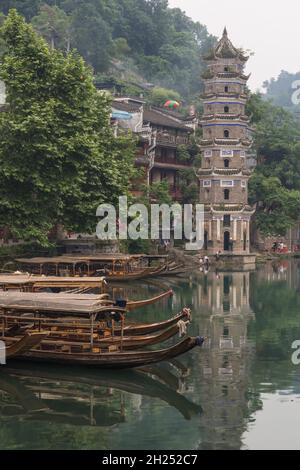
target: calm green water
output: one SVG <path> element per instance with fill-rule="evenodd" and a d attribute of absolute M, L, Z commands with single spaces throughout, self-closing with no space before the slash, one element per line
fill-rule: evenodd
<path fill-rule="evenodd" d="M 194 314 L 190 334 L 209 336 L 205 349 L 196 349 L 174 362 L 152 367 L 147 374 L 135 371 L 109 373 L 71 368 L 67 370 L 40 366 L 14 364 L 0 368 L 0 449 L 246 449 L 272 448 L 300 449 L 299 427 L 300 407 L 300 366 L 293 365 L 291 344 L 300 337 L 300 262 L 295 261 L 264 266 L 251 273 L 195 273 L 184 279 L 162 280 L 156 285 L 130 286 L 127 293 L 132 298 L 143 298 L 160 291 L 162 287 L 172 286 L 175 293 L 174 298 L 135 313 L 134 317 L 143 321 L 162 320 L 177 312 L 185 305 L 191 306 Z M 115 288 L 115 298 L 123 296 L 122 289 Z"/>

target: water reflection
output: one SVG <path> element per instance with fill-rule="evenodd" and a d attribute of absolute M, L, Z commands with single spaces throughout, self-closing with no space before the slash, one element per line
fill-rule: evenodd
<path fill-rule="evenodd" d="M 298 433 L 297 413 L 300 409 L 300 389 L 299 368 L 291 363 L 291 343 L 300 337 L 300 262 L 296 260 L 271 263 L 259 267 L 256 272 L 226 272 L 192 273 L 186 278 L 165 279 L 158 283 L 114 286 L 114 297 L 147 298 L 171 287 L 175 290 L 173 298 L 134 312 L 131 317 L 140 321 L 163 320 L 177 312 L 185 305 L 192 307 L 194 313 L 190 333 L 207 336 L 208 340 L 203 350 L 195 350 L 176 361 L 138 371 L 107 373 L 94 371 L 58 369 L 28 365 L 1 369 L 0 382 L 0 447 L 6 448 L 169 449 L 233 449 L 262 447 L 265 441 L 268 447 L 278 447 L 278 440 L 285 443 L 285 447 L 298 445 L 294 436 Z"/>
<path fill-rule="evenodd" d="M 255 319 L 254 313 L 251 309 L 249 301 L 250 289 L 250 273 L 245 272 L 241 273 L 209 273 L 203 278 L 198 287 L 201 311 L 201 324 L 205 335 L 210 338 L 200 358 L 200 371 L 203 383 L 202 392 L 207 398 L 203 406 L 204 412 L 201 424 L 203 439 L 200 445 L 200 449 L 236 449 L 241 447 L 241 436 L 244 430 L 245 422 L 245 416 L 248 410 L 247 395 L 249 369 L 255 349 L 253 342 L 248 340 L 247 333 L 249 322 Z"/>

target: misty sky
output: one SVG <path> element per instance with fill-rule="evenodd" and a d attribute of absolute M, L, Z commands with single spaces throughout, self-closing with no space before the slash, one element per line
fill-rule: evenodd
<path fill-rule="evenodd" d="M 194 20 L 206 25 L 210 33 L 219 37 L 226 24 L 229 36 L 235 46 L 252 50 L 255 54 L 248 62 L 247 71 L 252 73 L 249 85 L 254 91 L 262 86 L 263 82 L 279 75 L 281 70 L 286 70 L 293 73 L 300 71 L 300 42 L 299 38 L 300 28 L 300 2 L 293 0 L 278 1 L 254 0 L 245 1 L 237 0 L 169 0 L 170 7 L 179 7 L 184 11 Z"/>

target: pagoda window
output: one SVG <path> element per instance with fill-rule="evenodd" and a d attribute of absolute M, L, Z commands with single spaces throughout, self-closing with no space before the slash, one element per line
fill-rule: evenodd
<path fill-rule="evenodd" d="M 229 108 L 230 107 L 226 106 L 224 108 L 224 113 L 229 113 Z"/>
<path fill-rule="evenodd" d="M 229 200 L 230 198 L 230 191 L 229 189 L 225 189 L 224 192 L 224 200 Z"/>
<path fill-rule="evenodd" d="M 228 130 L 224 130 L 224 138 L 229 138 L 230 136 L 230 134 Z"/>
<path fill-rule="evenodd" d="M 224 68 L 224 72 L 229 72 L 229 69 L 226 65 Z"/>
<path fill-rule="evenodd" d="M 224 215 L 223 223 L 224 227 L 230 227 L 231 225 L 231 216 L 229 215 Z"/>
<path fill-rule="evenodd" d="M 223 329 L 223 336 L 225 337 L 229 337 L 229 327 L 225 326 Z"/>
<path fill-rule="evenodd" d="M 225 159 L 224 162 L 224 168 L 229 168 L 230 164 L 230 163 L 229 159 Z"/>
<path fill-rule="evenodd" d="M 226 85 L 224 91 L 225 89 L 225 93 L 228 93 L 229 91 L 229 87 L 227 86 Z"/>

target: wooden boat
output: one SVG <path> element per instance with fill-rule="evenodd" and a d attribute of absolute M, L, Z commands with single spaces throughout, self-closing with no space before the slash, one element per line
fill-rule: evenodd
<path fill-rule="evenodd" d="M 5 291 L 10 290 L 25 292 L 37 291 L 43 289 L 81 289 L 85 288 L 100 289 L 100 293 L 102 291 L 105 285 L 105 277 L 69 277 L 47 276 L 41 276 L 22 273 L 20 274 L 10 274 L 0 275 L 0 288 Z"/>
<path fill-rule="evenodd" d="M 166 321 L 146 324 L 130 324 L 123 327 L 123 337 L 132 336 L 139 336 L 150 335 L 167 329 L 178 324 L 179 321 L 191 320 L 191 315 L 189 309 L 183 309 L 183 311 L 167 320 Z M 43 318 L 43 327 L 48 330 L 54 327 L 63 331 L 69 331 L 74 330 L 75 335 L 78 330 L 90 332 L 90 322 L 88 321 L 84 323 L 73 320 L 69 322 L 60 318 L 57 322 L 51 318 Z M 26 326 L 26 324 L 39 324 L 41 321 L 40 317 L 28 317 L 12 315 L 10 316 L 6 316 L 7 319 L 12 321 L 16 320 L 20 323 Z M 122 335 L 122 328 L 118 326 L 114 326 L 114 335 L 118 337 Z M 94 322 L 94 331 L 103 328 L 103 323 Z M 17 333 L 16 329 L 13 334 Z"/>
<path fill-rule="evenodd" d="M 123 254 L 97 254 L 99 255 L 73 256 L 64 256 L 48 258 L 33 258 L 29 259 L 23 258 L 15 260 L 22 270 L 35 274 L 50 276 L 100 276 L 104 276 L 111 281 L 124 282 L 159 276 L 168 269 L 168 264 L 165 256 L 161 256 L 155 257 L 142 254 L 135 255 Z M 158 266 L 150 267 L 151 261 L 157 261 L 161 261 Z"/>
<path fill-rule="evenodd" d="M 80 322 L 79 328 L 90 328 L 91 316 L 93 316 L 94 328 L 100 328 L 104 326 L 97 325 L 97 318 L 104 318 L 113 314 L 125 315 L 125 309 L 113 305 L 109 302 L 106 306 L 106 300 L 102 302 L 103 299 L 98 297 L 96 302 L 93 297 L 82 295 L 82 299 L 78 302 L 78 295 L 66 294 L 52 294 L 40 293 L 40 294 L 5 292 L 0 292 L 0 310 L 2 314 L 0 312 L 0 319 L 7 316 L 8 311 L 10 316 L 8 319 L 11 321 L 15 320 L 21 322 L 33 322 L 36 324 L 42 321 L 45 329 L 50 327 L 49 322 L 54 322 L 53 317 L 57 317 L 61 322 L 61 317 L 65 318 L 65 322 L 64 327 L 70 327 L 70 323 L 66 317 L 80 317 L 80 320 L 75 318 L 73 322 L 75 329 Z M 181 313 L 165 321 L 151 324 L 124 325 L 123 333 L 130 336 L 150 334 L 166 329 L 180 321 L 186 319 L 190 320 L 191 314 L 190 309 L 184 308 Z M 115 329 L 114 334 L 118 336 L 121 334 L 122 329 L 115 324 Z M 87 321 L 85 327 L 83 321 L 84 317 Z M 48 320 L 44 317 L 48 315 Z"/>
<path fill-rule="evenodd" d="M 150 268 L 148 267 L 144 269 L 132 272 L 126 272 L 112 273 L 109 271 L 104 271 L 105 276 L 109 281 L 114 282 L 126 282 L 144 279 L 158 276 L 165 271 L 166 267 L 165 264 L 164 266 L 160 266 L 156 268 Z M 101 274 L 103 273 L 101 270 Z"/>
<path fill-rule="evenodd" d="M 94 367 L 104 369 L 122 369 L 139 367 L 163 361 L 167 361 L 188 352 L 197 346 L 202 346 L 204 339 L 199 337 L 188 337 L 174 346 L 165 349 L 150 351 L 108 352 L 101 352 L 98 347 L 89 352 L 87 351 L 83 353 L 65 352 L 63 347 L 57 347 L 55 351 L 44 350 L 40 347 L 20 354 L 17 358 L 21 360 L 37 362 L 41 362 L 70 365 L 81 365 Z"/>
<path fill-rule="evenodd" d="M 20 340 L 19 338 L 16 342 L 12 342 L 11 338 L 6 338 L 0 337 L 2 342 L 3 340 L 5 344 L 5 355 L 6 359 L 10 359 L 20 355 L 34 348 L 39 345 L 42 341 L 44 339 L 48 336 L 48 332 L 26 332 L 24 336 Z"/>
<path fill-rule="evenodd" d="M 9 310 L 19 312 L 33 312 L 46 313 L 56 315 L 85 317 L 88 318 L 93 314 L 104 314 L 112 311 L 125 313 L 125 309 L 113 305 L 106 295 L 95 296 L 85 295 L 66 294 L 34 293 L 8 291 L 6 292 L 0 292 L 0 310 Z"/>
<path fill-rule="evenodd" d="M 170 327 L 171 326 L 178 323 L 181 320 L 187 320 L 185 319 L 191 320 L 191 314 L 190 309 L 184 308 L 180 313 L 169 319 L 165 321 L 147 324 L 137 324 L 129 325 L 124 327 L 124 335 L 128 335 L 132 336 L 139 335 L 146 335 L 154 333 Z M 121 335 L 121 329 L 116 327 L 114 334 L 117 335 Z"/>
<path fill-rule="evenodd" d="M 132 311 L 139 308 L 154 304 L 163 299 L 173 296 L 173 291 L 171 288 L 170 290 L 152 298 L 144 300 L 136 301 L 127 301 L 126 308 L 127 311 Z"/>
<path fill-rule="evenodd" d="M 112 350 L 131 350 L 138 349 L 142 347 L 152 346 L 166 341 L 173 337 L 179 333 L 179 327 L 176 323 L 165 331 L 150 335 L 132 336 L 117 336 L 97 337 L 94 334 L 93 343 L 93 348 L 98 348 Z M 67 329 L 59 330 L 55 329 L 49 331 L 47 337 L 41 341 L 42 346 L 49 348 L 53 347 L 55 348 L 59 345 L 72 349 L 72 347 L 84 350 L 90 349 L 90 336 L 89 332 L 83 333 L 81 330 L 80 333 L 67 331 Z M 5 339 L 10 337 L 17 338 L 22 331 L 21 329 L 14 329 L 12 336 L 10 329 L 6 332 Z M 36 330 L 29 330 L 30 334 Z"/>

